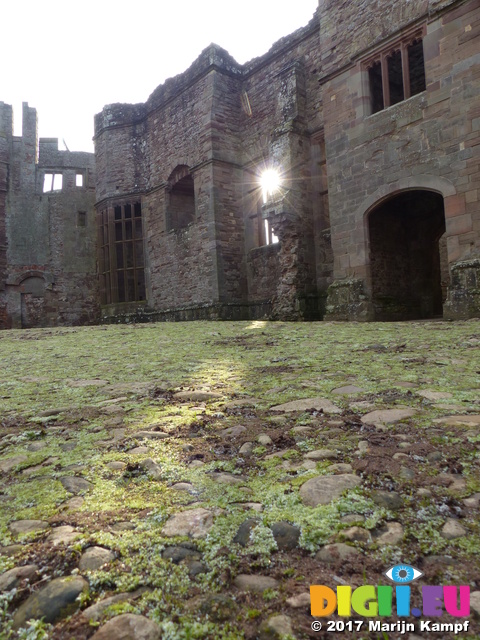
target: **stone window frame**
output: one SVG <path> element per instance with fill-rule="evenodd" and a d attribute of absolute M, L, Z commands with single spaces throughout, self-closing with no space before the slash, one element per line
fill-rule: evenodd
<path fill-rule="evenodd" d="M 63 191 L 64 187 L 64 176 L 62 171 L 58 170 L 46 170 L 43 174 L 42 189 L 42 193 L 53 193 Z M 59 176 L 61 178 L 60 182 L 60 186 L 58 188 L 58 180 Z"/>
<path fill-rule="evenodd" d="M 197 217 L 197 206 L 195 192 L 195 181 L 193 173 L 188 165 L 181 164 L 176 166 L 170 175 L 167 181 L 167 185 L 165 191 L 165 227 L 167 231 L 182 231 L 195 222 Z M 175 196 L 175 187 L 186 178 L 191 178 L 192 182 L 193 210 L 185 220 L 179 225 L 179 220 L 176 214 L 173 210 L 173 199 Z"/>
<path fill-rule="evenodd" d="M 412 97 L 410 71 L 408 53 L 409 47 L 418 41 L 423 42 L 427 32 L 425 23 L 405 32 L 399 37 L 380 48 L 373 54 L 366 56 L 360 60 L 361 69 L 366 73 L 367 94 L 369 98 L 369 110 L 367 116 L 373 115 L 407 100 Z M 403 98 L 392 104 L 390 98 L 390 81 L 388 65 L 388 61 L 394 54 L 400 52 L 401 56 L 401 63 L 403 87 Z M 381 64 L 381 77 L 382 87 L 383 107 L 373 110 L 373 98 L 371 86 L 370 70 L 377 64 Z M 413 94 L 418 95 L 426 89 L 424 89 Z M 425 61 L 422 68 L 425 76 Z"/>
<path fill-rule="evenodd" d="M 146 302 L 145 273 L 144 226 L 142 206 L 140 199 L 117 201 L 98 211 L 97 215 L 98 225 L 98 258 L 101 298 L 101 305 L 116 303 Z"/>

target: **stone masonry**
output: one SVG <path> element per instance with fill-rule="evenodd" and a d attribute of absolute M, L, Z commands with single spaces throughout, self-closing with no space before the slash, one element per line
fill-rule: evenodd
<path fill-rule="evenodd" d="M 56 141 L 41 139 L 38 162 L 35 111 L 25 106 L 23 137 L 11 137 L 11 108 L 0 102 L 0 326 L 93 322 L 100 311 L 102 321 L 224 319 L 255 319 L 396 320 L 437 317 L 457 319 L 480 316 L 480 0 L 319 0 L 318 8 L 308 25 L 278 41 L 266 54 L 241 66 L 215 43 L 207 47 L 189 69 L 155 89 L 145 104 L 108 104 L 95 118 L 95 167 L 91 155 L 57 151 Z M 266 189 L 261 180 L 266 170 L 276 170 L 280 179 L 278 187 Z M 54 188 L 58 172 L 64 177 L 62 191 Z M 92 216 L 95 180 L 96 241 Z M 52 177 L 51 190 L 44 192 L 45 174 Z"/>
<path fill-rule="evenodd" d="M 15 328 L 93 323 L 99 318 L 98 289 L 95 249 L 96 235 L 94 212 L 94 156 L 90 153 L 59 151 L 57 139 L 37 138 L 37 111 L 24 102 L 22 136 L 13 136 L 13 115 L 11 106 L 0 101 L 0 328 Z"/>
<path fill-rule="evenodd" d="M 272 317 L 281 319 L 386 320 L 431 317 L 462 318 L 480 315 L 480 110 L 480 3 L 476 0 L 381 0 L 322 0 L 310 24 L 276 43 L 267 54 L 241 66 L 216 44 L 208 47 L 187 71 L 158 87 L 144 105 L 109 104 L 94 120 L 97 169 L 97 215 L 102 233 L 100 256 L 103 319 L 113 321 L 131 317 L 168 319 Z M 274 167 L 281 175 L 281 187 L 264 198 L 260 182 L 263 170 Z M 132 251 L 130 211 L 137 206 L 139 251 Z"/>

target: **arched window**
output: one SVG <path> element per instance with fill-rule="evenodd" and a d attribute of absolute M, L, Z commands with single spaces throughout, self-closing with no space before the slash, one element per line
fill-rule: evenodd
<path fill-rule="evenodd" d="M 176 230 L 183 229 L 195 221 L 195 200 L 194 181 L 189 169 L 186 165 L 179 165 L 172 173 L 168 181 L 167 192 L 167 199 L 166 224 L 167 230 Z"/>

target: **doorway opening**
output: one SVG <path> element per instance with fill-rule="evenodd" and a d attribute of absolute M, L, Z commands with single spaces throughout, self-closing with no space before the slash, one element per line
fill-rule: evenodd
<path fill-rule="evenodd" d="M 445 219 L 443 197 L 437 193 L 425 190 L 411 190 L 399 193 L 376 206 L 369 214 L 368 221 L 370 240 L 370 256 L 372 287 L 372 298 L 375 320 L 400 320 L 430 318 L 441 316 L 448 286 L 448 264 L 445 237 Z"/>

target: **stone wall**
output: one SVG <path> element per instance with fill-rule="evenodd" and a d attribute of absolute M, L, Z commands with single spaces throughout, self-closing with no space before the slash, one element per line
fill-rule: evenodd
<path fill-rule="evenodd" d="M 368 226 L 368 215 L 379 202 L 405 190 L 427 189 L 441 194 L 444 199 L 449 268 L 457 262 L 476 256 L 480 251 L 479 166 L 480 160 L 479 129 L 479 22 L 480 8 L 477 1 L 457 2 L 390 2 L 377 11 L 379 2 L 326 2 L 320 2 L 320 37 L 324 70 L 322 80 L 334 272 L 337 283 L 361 282 L 360 290 L 371 300 L 372 280 Z M 378 50 L 393 48 L 407 33 L 422 32 L 425 58 L 426 90 L 413 97 L 371 115 L 368 76 L 365 64 Z M 329 298 L 328 317 L 332 319 L 351 317 L 335 295 L 341 288 L 333 287 Z M 367 305 L 363 319 L 375 318 L 373 307 Z M 352 24 L 348 32 L 341 27 L 345 24 Z"/>
<path fill-rule="evenodd" d="M 144 105 L 109 105 L 94 119 L 97 166 L 97 211 L 113 210 L 115 203 L 133 197 L 141 199 L 144 224 L 146 299 L 140 309 L 145 317 L 230 317 L 262 315 L 267 309 L 274 319 L 322 318 L 326 304 L 327 318 L 367 320 L 437 315 L 443 302 L 449 317 L 472 315 L 476 297 L 460 288 L 476 281 L 475 260 L 480 257 L 479 185 L 479 8 L 477 0 L 322 0 L 310 24 L 277 42 L 266 54 L 241 66 L 216 44 L 206 48 L 188 70 L 158 87 Z M 398 91 L 398 71 L 389 71 L 394 57 L 401 62 L 404 97 L 378 108 L 370 67 L 383 64 L 381 82 L 393 84 L 387 91 Z M 268 168 L 279 169 L 282 187 L 264 201 L 259 176 Z M 420 247 L 402 208 L 404 192 L 413 193 L 414 229 L 426 236 Z M 440 198 L 431 216 L 420 221 L 422 207 L 432 192 Z M 122 309 L 126 315 L 138 313 L 139 300 Z M 280 242 L 274 247 L 264 247 L 270 232 Z M 120 318 L 122 310 L 114 304 L 111 317 Z M 463 265 L 454 278 L 455 265 Z"/>
<path fill-rule="evenodd" d="M 4 228 L 5 244 L 0 240 L 0 270 L 3 246 L 4 274 L 0 288 L 0 322 L 1 328 L 84 324 L 95 322 L 99 316 L 99 306 L 96 267 L 96 227 L 93 208 L 94 204 L 95 167 L 93 154 L 58 150 L 58 139 L 37 139 L 37 111 L 24 103 L 22 137 L 12 136 L 11 106 L 0 103 L 0 153 L 4 155 L 0 164 L 9 179 L 3 181 L 5 197 L 0 189 L 0 237 Z M 61 178 L 61 184 L 53 181 L 55 175 Z M 45 179 L 50 186 L 44 191 Z M 2 215 L 2 201 L 5 207 Z"/>

